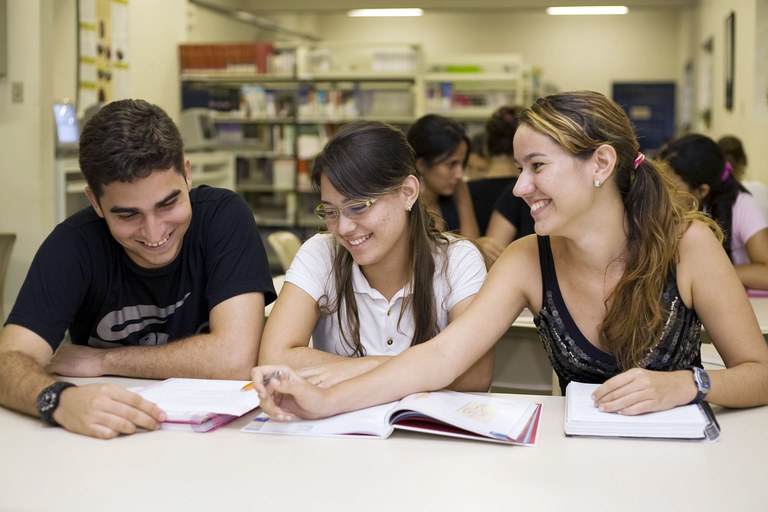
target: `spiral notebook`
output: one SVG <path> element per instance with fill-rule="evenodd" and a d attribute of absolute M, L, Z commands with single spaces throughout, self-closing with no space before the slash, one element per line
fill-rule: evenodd
<path fill-rule="evenodd" d="M 650 438 L 716 440 L 720 434 L 720 427 L 710 406 L 705 402 L 677 407 L 672 409 L 632 416 L 627 416 L 599 411 L 594 405 L 591 394 L 600 385 L 571 382 L 566 389 L 565 423 L 564 428 L 565 434 L 575 436 L 594 436 Z"/>

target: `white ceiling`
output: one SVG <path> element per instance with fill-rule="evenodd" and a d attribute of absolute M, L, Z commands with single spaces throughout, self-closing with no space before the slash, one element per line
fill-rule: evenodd
<path fill-rule="evenodd" d="M 627 5 L 631 10 L 654 9 L 679 9 L 688 8 L 698 5 L 699 0 L 616 0 L 610 1 L 588 0 L 423 0 L 190 0 L 195 4 L 209 4 L 224 8 L 246 10 L 256 14 L 279 13 L 327 14 L 343 12 L 352 8 L 420 7 L 427 11 L 498 11 L 521 10 L 543 10 L 546 6 L 601 5 Z"/>

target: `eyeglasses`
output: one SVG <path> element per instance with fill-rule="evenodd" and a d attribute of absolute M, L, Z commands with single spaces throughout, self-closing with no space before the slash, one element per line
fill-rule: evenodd
<path fill-rule="evenodd" d="M 359 217 L 366 213 L 370 208 L 379 198 L 372 198 L 367 200 L 349 204 L 341 208 L 326 208 L 325 205 L 321 204 L 316 207 L 314 211 L 317 216 L 322 219 L 328 221 L 334 221 L 339 219 L 340 215 L 342 215 L 348 219 L 354 219 Z"/>

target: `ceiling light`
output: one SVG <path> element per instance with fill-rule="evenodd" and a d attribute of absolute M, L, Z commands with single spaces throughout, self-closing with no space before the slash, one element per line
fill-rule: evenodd
<path fill-rule="evenodd" d="M 423 10 L 419 8 L 393 8 L 391 9 L 357 9 L 348 11 L 348 16 L 353 17 L 406 17 L 423 16 Z"/>
<path fill-rule="evenodd" d="M 629 11 L 628 7 L 624 6 L 576 6 L 572 7 L 548 7 L 546 10 L 547 14 L 552 15 L 620 15 L 627 14 Z"/>

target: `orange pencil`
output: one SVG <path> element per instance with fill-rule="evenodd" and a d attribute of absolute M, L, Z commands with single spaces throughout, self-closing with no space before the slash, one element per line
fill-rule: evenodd
<path fill-rule="evenodd" d="M 269 375 L 264 377 L 262 382 L 265 386 L 272 378 L 276 378 L 279 379 L 281 374 L 281 370 L 278 370 Z M 249 382 L 241 388 L 241 391 L 247 391 L 253 389 L 253 383 Z"/>

